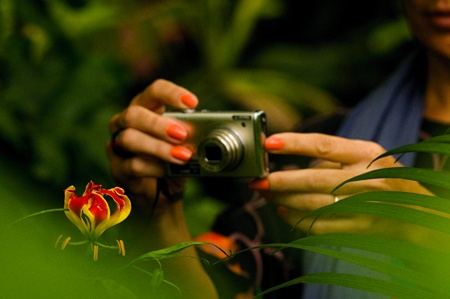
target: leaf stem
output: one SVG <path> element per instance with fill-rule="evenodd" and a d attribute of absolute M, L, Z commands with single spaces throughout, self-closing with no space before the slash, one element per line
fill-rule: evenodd
<path fill-rule="evenodd" d="M 63 208 L 59 208 L 57 209 L 53 209 L 45 210 L 35 213 L 25 216 L 16 220 L 9 225 L 10 226 L 14 225 L 21 221 L 25 220 L 32 217 L 37 216 L 48 213 L 55 212 L 59 212 L 68 211 L 68 209 Z"/>

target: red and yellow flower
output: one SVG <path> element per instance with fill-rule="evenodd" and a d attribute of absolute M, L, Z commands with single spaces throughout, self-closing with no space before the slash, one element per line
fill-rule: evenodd
<path fill-rule="evenodd" d="M 64 205 L 65 213 L 69 220 L 78 227 L 79 230 L 83 233 L 87 240 L 81 243 L 90 243 L 93 245 L 94 257 L 95 261 L 98 256 L 98 246 L 113 248 L 96 242 L 100 235 L 107 229 L 121 222 L 127 218 L 131 211 L 131 203 L 129 199 L 125 194 L 123 189 L 119 187 L 108 189 L 103 189 L 101 185 L 93 183 L 91 180 L 87 185 L 82 197 L 78 197 L 75 192 L 75 186 L 70 186 L 65 191 L 65 196 Z M 124 255 L 125 251 L 122 240 L 117 240 L 117 247 L 120 254 Z M 61 248 L 64 249 L 70 242 L 70 236 L 62 242 Z M 112 214 L 107 199 L 115 203 L 115 208 Z M 57 241 L 58 244 L 62 236 Z"/>

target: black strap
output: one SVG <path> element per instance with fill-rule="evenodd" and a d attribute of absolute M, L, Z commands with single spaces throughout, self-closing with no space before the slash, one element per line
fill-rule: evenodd
<path fill-rule="evenodd" d="M 167 181 L 165 178 L 158 178 L 157 180 L 156 193 L 151 210 L 150 215 L 151 217 L 153 214 L 160 197 L 160 194 L 163 194 L 170 202 L 174 202 L 182 199 L 184 194 L 183 192 L 173 193 L 175 194 L 170 194 L 170 193 Z"/>

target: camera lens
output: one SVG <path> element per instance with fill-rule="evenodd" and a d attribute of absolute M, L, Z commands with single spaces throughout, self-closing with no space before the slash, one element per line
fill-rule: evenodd
<path fill-rule="evenodd" d="M 210 172 L 219 173 L 217 172 L 229 171 L 235 168 L 240 162 L 243 156 L 244 149 L 241 141 L 237 133 L 228 128 L 217 128 L 209 133 L 209 135 L 199 144 L 198 153 L 199 163 L 201 167 Z"/>
<path fill-rule="evenodd" d="M 220 147 L 215 145 L 207 145 L 209 146 L 205 146 L 205 158 L 208 162 L 209 163 L 220 163 L 220 162 L 222 159 L 222 151 Z"/>

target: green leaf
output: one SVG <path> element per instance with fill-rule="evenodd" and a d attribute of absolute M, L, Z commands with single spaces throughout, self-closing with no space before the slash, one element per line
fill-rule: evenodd
<path fill-rule="evenodd" d="M 400 260 L 408 262 L 414 262 L 418 268 L 424 268 L 429 270 L 430 266 L 437 261 L 445 261 L 446 266 L 450 261 L 448 252 L 442 252 L 403 241 L 392 239 L 388 239 L 378 236 L 354 234 L 338 233 L 314 236 L 310 236 L 293 241 L 286 246 L 306 245 L 307 246 L 322 246 L 322 245 L 343 247 L 366 251 L 384 255 Z M 420 255 L 420 260 L 416 259 Z"/>
<path fill-rule="evenodd" d="M 425 208 L 442 207 L 443 210 L 436 210 L 444 212 L 448 210 L 448 200 L 435 198 L 431 196 L 401 192 L 379 191 L 381 192 L 370 192 L 357 194 L 344 199 L 334 204 L 322 207 L 308 214 L 298 221 L 298 224 L 306 218 L 315 217 L 319 217 L 325 214 L 329 214 L 340 213 L 345 215 L 350 213 L 367 214 L 399 220 L 406 223 L 410 223 L 435 230 L 446 234 L 450 234 L 450 219 L 447 217 L 409 207 L 403 205 L 414 205 Z"/>
<path fill-rule="evenodd" d="M 126 287 L 125 285 L 117 283 L 117 282 L 111 279 L 101 278 L 97 279 L 102 285 L 105 290 L 105 295 L 109 298 L 132 298 L 137 299 L 139 298 L 135 293 L 134 295 L 133 291 Z"/>
<path fill-rule="evenodd" d="M 13 225 L 17 224 L 17 223 L 35 216 L 41 215 L 49 213 L 58 212 L 63 212 L 68 211 L 68 209 L 62 208 L 54 208 L 56 209 L 51 209 L 45 210 L 27 215 L 27 216 L 22 217 L 19 219 L 10 224 Z"/>
<path fill-rule="evenodd" d="M 194 246 L 202 245 L 207 244 L 211 244 L 207 242 L 184 242 L 172 246 L 153 251 L 144 254 L 140 256 L 133 260 L 130 264 L 134 264 L 140 261 L 153 260 L 159 260 L 174 257 L 179 256 L 178 253 L 183 250 L 189 247 Z"/>
<path fill-rule="evenodd" d="M 439 298 L 443 296 L 443 294 L 433 292 L 429 290 L 425 290 L 412 286 L 404 285 L 394 281 L 389 281 L 366 277 L 357 275 L 337 273 L 315 273 L 313 274 L 309 274 L 289 281 L 267 290 L 266 290 L 257 296 L 261 296 L 281 288 L 300 283 L 305 283 L 326 284 L 337 285 L 364 290 L 397 298 L 421 299 L 428 298 Z"/>
<path fill-rule="evenodd" d="M 57 22 L 59 22 L 59 26 L 63 29 L 65 34 L 73 38 L 79 38 L 83 35 L 90 34 L 96 31 L 113 27 L 118 23 L 120 8 L 113 3 L 106 3 L 102 1 L 87 1 L 87 3 L 84 7 L 77 9 L 70 8 L 64 1 L 56 0 L 52 1 L 47 1 L 49 10 Z"/>
<path fill-rule="evenodd" d="M 267 12 L 265 7 L 270 6 L 271 2 L 278 2 L 273 0 L 255 0 L 251 1 L 245 0 L 239 0 L 237 4 L 232 16 L 231 24 L 224 33 L 220 46 L 217 50 L 221 59 L 220 65 L 226 67 L 235 65 L 240 57 L 254 31 L 257 21 L 264 17 Z M 280 5 L 280 1 L 277 3 Z M 276 7 L 273 4 L 272 7 Z"/>
<path fill-rule="evenodd" d="M 449 278 L 445 275 L 440 275 L 440 273 L 445 273 L 450 265 L 450 256 L 447 254 L 405 242 L 389 239 L 366 235 L 348 234 L 325 234 L 325 235 L 306 237 L 290 243 L 274 243 L 255 247 L 258 248 L 275 248 L 280 247 L 280 251 L 286 248 L 291 248 L 310 251 L 342 260 L 370 269 L 404 283 L 410 285 L 415 285 L 422 288 L 437 285 L 439 292 L 444 292 L 449 291 Z M 420 255 L 420 260 L 416 259 Z"/>
<path fill-rule="evenodd" d="M 391 178 L 398 178 L 417 181 L 417 182 L 424 183 L 440 187 L 446 188 L 450 190 L 450 173 L 444 172 L 439 172 L 434 170 L 428 169 L 417 168 L 409 167 L 393 167 L 391 168 L 386 168 L 378 169 L 368 172 L 362 174 L 345 181 L 337 186 L 332 192 L 333 192 L 349 182 L 361 181 L 370 179 Z"/>
<path fill-rule="evenodd" d="M 429 143 L 433 142 L 438 143 L 450 143 L 450 135 L 447 131 L 447 133 L 429 138 L 418 143 Z"/>
<path fill-rule="evenodd" d="M 406 41 L 411 39 L 411 33 L 408 29 L 408 24 L 405 18 L 398 18 L 398 19 L 388 22 L 377 27 L 369 36 L 368 45 L 372 52 L 377 53 L 383 54 L 394 50 Z"/>
<path fill-rule="evenodd" d="M 158 268 L 156 268 L 152 274 L 152 277 L 150 281 L 150 287 L 155 289 L 159 287 L 161 287 L 160 286 L 164 280 L 164 273 L 162 269 Z"/>
<path fill-rule="evenodd" d="M 401 146 L 388 151 L 385 153 L 377 157 L 372 163 L 384 157 L 399 154 L 403 154 L 413 152 L 433 153 L 436 154 L 450 155 L 450 135 L 447 134 L 443 135 L 437 136 L 417 143 Z"/>

